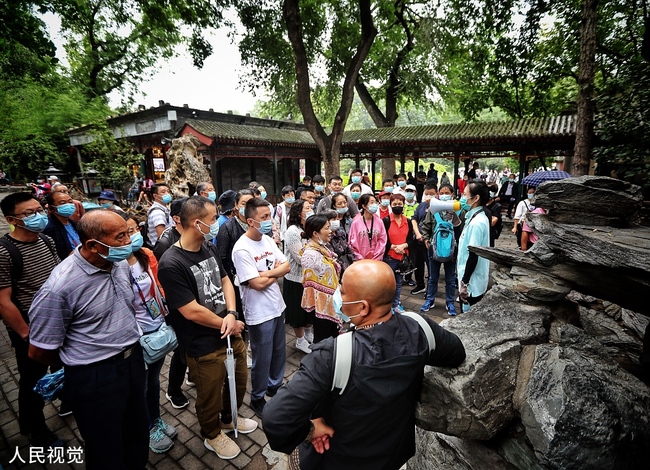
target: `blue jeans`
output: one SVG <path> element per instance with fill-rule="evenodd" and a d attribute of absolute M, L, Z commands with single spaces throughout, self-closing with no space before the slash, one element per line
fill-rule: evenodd
<path fill-rule="evenodd" d="M 160 406 L 159 402 L 160 394 L 160 373 L 164 364 L 165 356 L 158 361 L 147 366 L 147 370 L 145 388 L 145 392 L 147 407 L 147 417 L 149 429 L 151 429 L 155 420 L 160 417 Z"/>
<path fill-rule="evenodd" d="M 429 253 L 429 276 L 427 288 L 426 303 L 430 304 L 434 302 L 437 292 L 441 265 L 444 265 L 446 289 L 446 304 L 453 303 L 456 292 L 456 275 L 455 260 L 452 259 L 444 263 L 434 260 L 430 248 Z"/>
<path fill-rule="evenodd" d="M 285 318 L 284 314 L 257 325 L 248 325 L 252 357 L 251 378 L 252 389 L 251 394 L 251 400 L 259 400 L 263 399 L 268 388 L 279 388 L 282 384 L 284 374 L 286 358 Z"/>
<path fill-rule="evenodd" d="M 385 256 L 383 261 L 390 266 L 393 271 L 395 276 L 396 286 L 396 290 L 394 299 L 392 307 L 395 308 L 400 304 L 400 299 L 403 275 L 399 271 L 398 273 L 399 266 L 401 262 L 389 256 Z"/>

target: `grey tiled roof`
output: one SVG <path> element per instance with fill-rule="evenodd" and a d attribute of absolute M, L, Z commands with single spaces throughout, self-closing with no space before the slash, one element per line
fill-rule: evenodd
<path fill-rule="evenodd" d="M 290 129 L 284 129 L 280 127 L 271 127 L 242 124 L 226 123 L 209 120 L 193 119 L 188 119 L 184 124 L 190 126 L 197 131 L 208 137 L 214 137 L 220 140 L 245 141 L 279 143 L 290 144 L 304 146 L 315 146 L 314 142 L 309 133 L 305 131 Z"/>

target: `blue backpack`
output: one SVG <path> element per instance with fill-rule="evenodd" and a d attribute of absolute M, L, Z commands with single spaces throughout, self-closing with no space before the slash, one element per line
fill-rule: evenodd
<path fill-rule="evenodd" d="M 445 262 L 453 259 L 456 246 L 456 242 L 452 223 L 449 221 L 443 220 L 439 213 L 435 213 L 436 225 L 431 242 L 432 255 L 435 260 L 439 262 Z"/>

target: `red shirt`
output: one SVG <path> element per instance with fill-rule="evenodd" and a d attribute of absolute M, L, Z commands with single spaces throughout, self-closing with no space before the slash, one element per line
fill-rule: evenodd
<path fill-rule="evenodd" d="M 404 216 L 401 217 L 401 226 L 395 220 L 395 215 L 391 213 L 390 216 L 390 224 L 387 232 L 389 243 L 392 245 L 398 245 L 406 243 L 409 230 L 409 220 Z M 402 260 L 404 255 L 403 254 L 399 254 L 392 249 L 388 250 L 388 256 L 397 260 Z M 408 255 L 408 250 L 405 251 Z"/>
<path fill-rule="evenodd" d="M 391 213 L 389 208 L 388 207 L 384 208 L 384 207 L 380 205 L 379 213 L 379 217 L 382 219 L 390 215 Z"/>

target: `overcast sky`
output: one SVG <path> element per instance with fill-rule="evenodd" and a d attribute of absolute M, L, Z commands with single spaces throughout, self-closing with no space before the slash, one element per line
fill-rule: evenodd
<path fill-rule="evenodd" d="M 176 106 L 187 104 L 191 107 L 206 110 L 211 108 L 219 112 L 231 111 L 241 114 L 251 112 L 258 98 L 238 88 L 238 77 L 241 70 L 238 47 L 230 42 L 225 29 L 214 31 L 209 39 L 214 49 L 213 54 L 205 60 L 204 66 L 200 71 L 194 67 L 188 53 L 182 52 L 182 56 L 162 62 L 157 66 L 158 70 L 151 80 L 142 83 L 135 98 L 135 105 L 158 106 L 158 101 L 162 100 Z M 49 12 L 43 18 L 48 27 L 51 38 L 57 47 L 57 57 L 65 63 L 65 52 L 63 48 L 63 41 L 59 33 L 61 21 Z M 121 104 L 121 96 L 117 93 L 109 95 L 110 104 L 115 107 Z"/>

